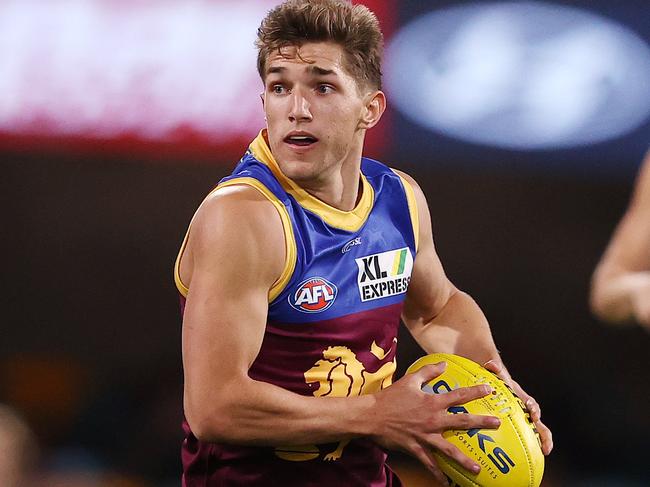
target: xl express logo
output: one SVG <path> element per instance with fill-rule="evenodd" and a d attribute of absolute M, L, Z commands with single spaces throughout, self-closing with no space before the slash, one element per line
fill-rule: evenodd
<path fill-rule="evenodd" d="M 355 259 L 358 267 L 358 285 L 360 296 L 363 302 L 406 293 L 410 281 L 413 264 L 413 258 L 409 249 L 405 248 L 384 252 Z"/>
<path fill-rule="evenodd" d="M 299 284 L 297 289 L 293 294 L 288 297 L 289 303 L 293 308 L 301 312 L 314 313 L 322 312 L 327 309 L 334 303 L 338 291 L 336 286 L 322 277 L 310 277 Z"/>

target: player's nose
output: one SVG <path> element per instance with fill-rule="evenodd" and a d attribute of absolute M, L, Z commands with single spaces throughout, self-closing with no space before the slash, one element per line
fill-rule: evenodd
<path fill-rule="evenodd" d="M 290 96 L 292 97 L 290 107 L 289 118 L 291 122 L 302 121 L 311 121 L 313 117 L 310 108 L 310 104 L 308 100 L 301 92 L 302 91 L 295 89 Z"/>

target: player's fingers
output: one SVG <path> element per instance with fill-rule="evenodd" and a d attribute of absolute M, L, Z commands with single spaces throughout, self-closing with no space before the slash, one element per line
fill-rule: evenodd
<path fill-rule="evenodd" d="M 438 466 L 428 448 L 422 446 L 418 444 L 410 449 L 412 454 L 426 467 L 441 485 L 446 485 L 446 478 L 443 473 Z"/>
<path fill-rule="evenodd" d="M 492 416 L 468 414 L 447 414 L 442 422 L 442 425 L 445 430 L 453 429 L 454 430 L 489 429 L 498 429 L 501 424 L 499 418 Z"/>
<path fill-rule="evenodd" d="M 484 368 L 498 376 L 502 373 L 503 367 L 501 363 L 498 363 L 494 360 L 488 360 L 490 361 L 484 363 L 483 366 Z"/>
<path fill-rule="evenodd" d="M 483 364 L 483 367 L 494 374 L 503 381 L 510 387 L 514 390 L 517 395 L 519 395 L 519 392 L 523 392 L 518 384 L 514 381 L 505 368 L 502 362 L 494 360 L 491 360 Z"/>
<path fill-rule="evenodd" d="M 427 450 L 418 444 L 417 445 L 409 449 L 411 454 L 417 458 L 428 470 L 432 470 L 433 466 L 436 463 Z"/>
<path fill-rule="evenodd" d="M 533 422 L 538 422 L 541 418 L 541 409 L 538 402 L 531 396 L 525 392 L 517 382 L 513 381 L 512 383 L 512 387 L 516 395 L 523 403 Z"/>
<path fill-rule="evenodd" d="M 454 445 L 447 441 L 439 435 L 436 435 L 431 441 L 432 445 L 440 452 L 457 463 L 466 470 L 474 474 L 478 474 L 480 471 L 480 466 L 464 454 Z"/>
<path fill-rule="evenodd" d="M 458 388 L 441 396 L 447 405 L 447 407 L 456 405 L 460 405 L 486 396 L 494 390 L 488 385 L 482 384 L 474 386 Z"/>
<path fill-rule="evenodd" d="M 533 422 L 538 422 L 541 418 L 541 409 L 538 403 L 533 397 L 529 396 L 525 401 L 525 406 L 528 411 Z"/>
<path fill-rule="evenodd" d="M 553 436 L 551 431 L 545 424 L 540 421 L 534 423 L 537 430 L 540 436 L 542 444 L 542 451 L 544 455 L 549 455 L 553 448 Z"/>
<path fill-rule="evenodd" d="M 533 422 L 538 421 L 541 417 L 541 409 L 539 405 L 535 399 L 527 393 L 523 389 L 515 380 L 511 380 L 510 385 L 511 389 L 515 394 L 523 403 Z"/>
<path fill-rule="evenodd" d="M 434 463 L 433 467 L 430 470 L 433 475 L 441 487 L 442 486 L 448 486 L 449 484 L 445 475 L 442 471 L 437 464 Z"/>
<path fill-rule="evenodd" d="M 429 382 L 436 377 L 440 375 L 445 371 L 446 367 L 446 362 L 438 362 L 440 363 L 426 365 L 422 367 L 416 372 L 412 374 L 412 380 L 417 383 L 419 387 Z"/>

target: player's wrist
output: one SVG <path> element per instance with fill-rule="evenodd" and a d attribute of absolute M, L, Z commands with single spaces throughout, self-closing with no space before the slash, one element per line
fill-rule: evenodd
<path fill-rule="evenodd" d="M 347 430 L 355 437 L 369 437 L 377 434 L 379 421 L 381 421 L 378 409 L 376 394 L 367 394 L 349 399 L 351 403 L 349 409 Z"/>

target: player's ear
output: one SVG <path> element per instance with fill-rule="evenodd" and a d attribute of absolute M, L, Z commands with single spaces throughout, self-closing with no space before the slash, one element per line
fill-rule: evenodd
<path fill-rule="evenodd" d="M 368 94 L 366 100 L 363 113 L 359 125 L 360 128 L 368 129 L 373 127 L 378 123 L 386 108 L 386 96 L 382 91 L 378 90 Z"/>
<path fill-rule="evenodd" d="M 265 108 L 265 92 L 263 91 L 261 92 L 260 93 L 260 99 L 261 101 L 264 114 L 264 121 L 266 122 L 267 120 Z"/>

